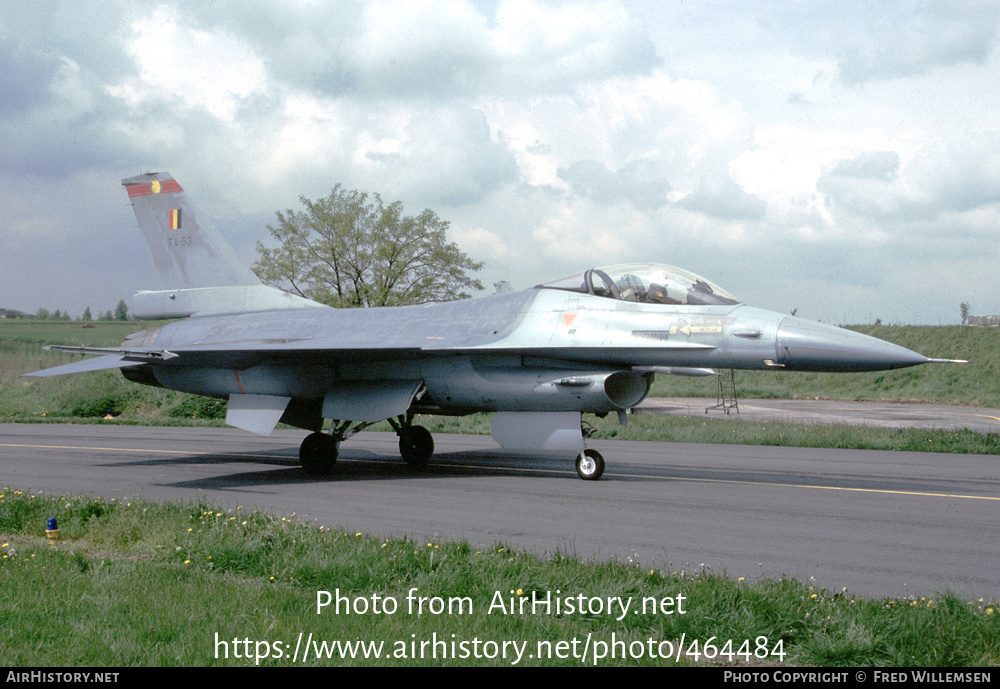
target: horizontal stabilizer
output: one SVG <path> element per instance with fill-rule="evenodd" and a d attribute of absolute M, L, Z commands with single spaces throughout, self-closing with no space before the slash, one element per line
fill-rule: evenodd
<path fill-rule="evenodd" d="M 69 364 L 24 374 L 21 377 L 45 377 L 99 370 L 128 367 L 142 364 L 145 361 L 130 361 L 119 355 L 109 355 L 96 358 L 87 359 Z"/>

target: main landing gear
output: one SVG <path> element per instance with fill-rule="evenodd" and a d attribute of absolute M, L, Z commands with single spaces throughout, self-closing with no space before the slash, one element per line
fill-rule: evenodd
<path fill-rule="evenodd" d="M 325 434 L 321 432 L 314 432 L 305 438 L 300 446 L 299 457 L 302 468 L 308 474 L 318 476 L 324 476 L 332 473 L 337 459 L 340 441 L 332 435 Z"/>
<path fill-rule="evenodd" d="M 399 452 L 403 457 L 403 461 L 413 467 L 421 467 L 426 465 L 434 453 L 434 439 L 429 431 L 422 426 L 404 426 L 396 429 L 396 424 L 392 424 L 399 438 Z"/>
<path fill-rule="evenodd" d="M 302 442 L 299 453 L 301 465 L 306 473 L 317 476 L 327 476 L 333 472 L 339 452 L 340 443 L 372 424 L 368 421 L 355 424 L 350 421 L 335 421 L 329 433 L 315 432 L 306 437 Z M 433 455 L 434 443 L 432 435 L 426 428 L 413 424 L 413 415 L 409 413 L 387 420 L 399 437 L 399 451 L 405 463 L 414 468 L 425 467 Z M 576 471 L 581 479 L 589 481 L 600 480 L 605 470 L 605 460 L 597 450 L 585 449 L 576 458 Z M 589 437 L 593 430 L 585 426 L 582 430 L 584 437 Z"/>
<path fill-rule="evenodd" d="M 306 473 L 316 476 L 327 476 L 333 472 L 339 452 L 339 446 L 343 441 L 372 424 L 371 422 L 362 422 L 352 426 L 352 421 L 334 421 L 329 433 L 315 432 L 306 437 L 301 444 L 299 454 L 301 466 Z M 413 415 L 409 413 L 388 421 L 399 437 L 399 450 L 404 461 L 411 467 L 424 467 L 433 455 L 434 447 L 433 437 L 425 427 L 412 425 Z"/>

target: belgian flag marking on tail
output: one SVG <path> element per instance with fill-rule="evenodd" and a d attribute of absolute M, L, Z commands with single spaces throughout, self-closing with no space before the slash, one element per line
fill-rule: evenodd
<path fill-rule="evenodd" d="M 149 183 L 137 183 L 126 185 L 127 192 L 130 199 L 136 197 L 147 196 L 162 193 L 174 193 L 184 191 L 175 180 L 169 179 L 162 182 L 155 180 Z"/>
<path fill-rule="evenodd" d="M 170 230 L 176 230 L 181 228 L 181 209 L 169 209 L 168 226 Z"/>

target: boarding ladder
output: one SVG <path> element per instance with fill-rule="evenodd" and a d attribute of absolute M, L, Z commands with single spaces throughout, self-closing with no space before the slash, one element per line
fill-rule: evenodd
<path fill-rule="evenodd" d="M 722 372 L 717 376 L 718 388 L 716 405 L 706 408 L 706 414 L 711 410 L 716 409 L 720 409 L 729 415 L 734 408 L 737 414 L 739 413 L 738 400 L 735 385 L 735 373 L 734 369 L 729 369 L 729 376 Z"/>

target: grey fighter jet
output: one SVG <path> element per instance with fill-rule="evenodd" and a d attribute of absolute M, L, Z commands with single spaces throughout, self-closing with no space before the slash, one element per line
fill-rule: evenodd
<path fill-rule="evenodd" d="M 496 411 L 491 431 L 501 446 L 512 450 L 561 453 L 574 459 L 581 479 L 598 480 L 605 469 L 602 455 L 585 447 L 580 413 L 624 415 L 644 399 L 656 374 L 703 375 L 716 368 L 856 372 L 906 367 L 934 361 L 900 346 L 839 328 L 749 306 L 704 278 L 670 266 L 638 263 L 594 268 L 528 289 L 446 303 L 366 309 L 334 309 L 262 284 L 168 173 L 149 173 L 122 180 L 165 289 L 136 293 L 132 313 L 141 318 L 184 318 L 128 336 L 119 348 L 47 347 L 52 350 L 102 355 L 27 375 L 46 376 L 118 367 L 129 381 L 228 400 L 227 424 L 267 436 L 281 422 L 312 432 L 301 442 L 300 462 L 307 473 L 322 475 L 332 472 L 341 442 L 373 423 L 387 419 L 398 434 L 401 457 L 410 465 L 423 465 L 433 456 L 432 434 L 412 421 L 416 414 L 460 415 Z"/>

